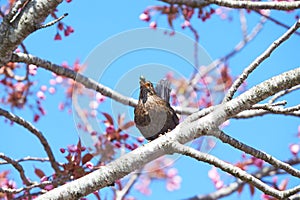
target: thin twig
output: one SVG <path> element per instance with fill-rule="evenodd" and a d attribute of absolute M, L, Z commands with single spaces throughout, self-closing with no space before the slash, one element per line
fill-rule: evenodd
<path fill-rule="evenodd" d="M 292 106 L 287 108 L 277 107 L 266 104 L 261 104 L 263 105 L 255 105 L 250 109 L 261 109 L 269 111 L 273 113 L 281 113 L 279 114 L 286 113 L 290 113 L 295 111 L 299 111 L 300 109 L 300 104 L 295 106 Z"/>
<path fill-rule="evenodd" d="M 269 20 L 280 26 L 284 27 L 284 28 L 288 29 L 291 28 L 287 25 L 274 18 L 272 18 L 272 17 L 261 12 L 256 10 L 254 10 L 254 12 L 260 15 L 265 17 Z M 299 37 L 300 35 L 300 33 L 297 31 L 296 30 L 294 34 L 298 35 Z"/>
<path fill-rule="evenodd" d="M 247 119 L 255 117 L 262 116 L 269 114 L 282 114 L 288 116 L 300 117 L 300 112 L 298 111 L 291 112 L 287 113 L 286 112 L 280 113 L 282 112 L 277 112 L 275 113 L 270 111 L 264 110 L 247 110 L 245 111 L 244 111 L 240 113 L 233 117 L 235 119 Z"/>
<path fill-rule="evenodd" d="M 263 24 L 266 22 L 266 18 L 262 16 L 260 20 L 247 36 L 236 45 L 231 52 L 230 52 L 226 55 L 220 58 L 215 60 L 210 64 L 203 69 L 205 70 L 200 72 L 202 73 L 198 73 L 194 74 L 189 82 L 189 84 L 194 85 L 196 85 L 200 79 L 201 79 L 207 75 L 207 74 L 213 70 L 218 66 L 225 61 L 229 59 L 235 55 L 239 52 L 251 41 L 255 38 L 262 29 L 263 28 Z"/>
<path fill-rule="evenodd" d="M 221 6 L 232 8 L 248 9 L 253 10 L 267 9 L 282 10 L 293 10 L 299 8 L 300 8 L 300 2 L 296 1 L 290 2 L 283 1 L 285 2 L 279 1 L 281 2 L 275 1 L 277 2 L 264 2 L 244 1 L 238 0 L 234 1 L 230 0 L 160 0 L 162 1 L 171 4 L 185 5 L 190 7 L 197 8 L 201 8 L 210 4 L 215 4 Z"/>
<path fill-rule="evenodd" d="M 245 11 L 243 10 L 239 10 L 240 17 L 238 18 L 240 18 L 241 28 L 242 33 L 243 37 L 243 40 L 246 41 L 247 41 L 247 34 L 248 36 L 247 31 L 247 21 L 245 15 Z"/>
<path fill-rule="evenodd" d="M 66 176 L 65 177 L 61 177 L 57 179 L 50 181 L 36 182 L 32 182 L 30 186 L 29 184 L 28 186 L 16 189 L 10 188 L 6 188 L 0 187 L 0 193 L 15 194 L 25 191 L 28 191 L 35 188 L 42 188 L 49 185 L 56 185 L 63 184 L 67 181 L 70 180 L 70 177 Z"/>
<path fill-rule="evenodd" d="M 271 104 L 273 103 L 278 99 L 283 96 L 296 90 L 299 90 L 300 89 L 300 85 L 296 85 L 298 86 L 295 86 L 289 89 L 282 91 L 281 91 L 276 94 L 270 99 L 268 103 Z"/>
<path fill-rule="evenodd" d="M 53 21 L 50 22 L 46 24 L 38 26 L 37 29 L 41 29 L 49 27 L 60 21 L 67 16 L 68 16 L 68 13 L 65 13 L 65 14 L 58 18 L 53 20 Z"/>
<path fill-rule="evenodd" d="M 28 157 L 30 156 L 16 160 L 15 161 L 19 163 L 21 162 L 28 161 L 34 161 L 45 162 L 50 161 L 49 158 L 45 158 L 33 157 Z M 4 161 L 0 161 L 0 165 L 10 164 L 8 163 L 10 162 Z"/>
<path fill-rule="evenodd" d="M 141 173 L 142 169 L 141 169 L 139 170 L 138 170 L 132 174 L 130 178 L 126 184 L 122 189 L 123 190 L 116 191 L 116 195 L 115 199 L 117 200 L 121 200 L 124 199 L 124 198 L 128 193 L 134 184 L 138 179 Z"/>
<path fill-rule="evenodd" d="M 253 105 L 250 109 L 262 109 L 266 107 L 267 106 L 272 107 L 281 106 L 285 106 L 287 103 L 288 102 L 284 100 L 282 101 L 277 102 L 270 104 L 269 103 L 263 104 L 257 104 Z"/>
<path fill-rule="evenodd" d="M 246 80 L 250 73 L 254 70 L 267 58 L 271 55 L 274 50 L 278 47 L 292 35 L 300 26 L 300 20 L 298 20 L 291 28 L 275 41 L 259 56 L 246 68 L 244 70 L 242 73 L 233 84 L 228 91 L 223 100 L 223 102 L 227 102 L 227 101 L 231 100 L 234 94 L 238 89 L 241 84 Z"/>
<path fill-rule="evenodd" d="M 40 131 L 36 128 L 30 123 L 22 118 L 16 115 L 1 108 L 0 109 L 0 115 L 1 115 L 14 122 L 22 126 L 28 130 L 36 136 L 40 141 L 44 148 L 44 149 L 48 156 L 52 167 L 56 173 L 56 174 L 60 174 L 60 170 L 57 162 L 56 161 L 53 153 L 50 146 L 47 141 L 42 132 Z"/>
<path fill-rule="evenodd" d="M 14 168 L 19 172 L 21 180 L 28 186 L 31 185 L 31 184 L 27 178 L 25 174 L 24 168 L 16 161 L 12 159 L 7 156 L 6 156 L 2 153 L 0 153 L 0 158 L 4 160 L 8 163 L 12 165 L 13 165 Z"/>

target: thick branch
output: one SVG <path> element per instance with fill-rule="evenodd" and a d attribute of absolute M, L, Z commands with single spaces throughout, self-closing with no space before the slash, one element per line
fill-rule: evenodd
<path fill-rule="evenodd" d="M 37 57 L 29 54 L 19 53 L 13 53 L 11 61 L 14 62 L 23 62 L 27 64 L 33 64 L 39 67 L 43 68 L 56 74 L 62 76 L 72 79 L 86 87 L 86 88 L 94 90 L 112 99 L 125 105 L 129 105 L 130 106 L 135 107 L 137 103 L 137 100 L 124 96 L 121 94 L 85 76 L 72 70 L 55 64 L 51 62 Z M 192 108 L 188 108 L 174 107 L 175 111 L 180 114 L 185 114 L 187 115 L 195 112 L 199 110 L 198 109 Z"/>
<path fill-rule="evenodd" d="M 63 1 L 61 0 L 31 0 L 25 5 L 15 18 L 14 17 L 17 13 L 17 9 L 25 3 L 25 1 L 17 1 L 17 5 L 13 7 L 13 9 L 9 15 L 7 20 L 2 21 L 0 28 L 0 66 L 6 63 L 11 59 L 12 53 L 22 42 L 26 37 L 37 29 L 47 17 L 50 13 L 54 11 L 57 6 Z"/>
<path fill-rule="evenodd" d="M 177 126 L 174 130 L 139 148 L 100 168 L 100 169 L 74 181 L 52 190 L 36 199 L 77 199 L 109 185 L 133 171 L 140 168 L 151 161 L 165 154 L 168 145 L 170 141 L 176 141 L 182 144 L 186 143 L 216 128 L 229 118 L 244 110 L 248 109 L 253 105 L 282 90 L 290 88 L 296 85 L 300 84 L 300 67 L 272 78 L 252 88 L 238 97 L 222 105 L 218 106 L 209 114 L 197 120 L 190 123 L 183 122 Z M 195 117 L 196 113 L 190 116 Z"/>

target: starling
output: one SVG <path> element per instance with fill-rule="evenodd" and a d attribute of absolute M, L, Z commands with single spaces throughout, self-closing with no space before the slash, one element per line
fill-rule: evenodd
<path fill-rule="evenodd" d="M 144 137 L 148 140 L 152 140 L 156 138 L 160 135 L 172 130 L 179 124 L 179 120 L 175 112 L 169 103 L 170 91 L 170 83 L 164 80 L 160 81 L 155 90 L 152 83 L 150 81 L 146 81 L 144 77 L 140 76 L 140 91 L 138 104 L 134 110 L 134 119 L 136 126 Z"/>

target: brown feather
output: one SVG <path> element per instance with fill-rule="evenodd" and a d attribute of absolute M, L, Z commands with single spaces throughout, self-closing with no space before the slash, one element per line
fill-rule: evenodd
<path fill-rule="evenodd" d="M 163 134 L 175 128 L 179 122 L 179 120 L 175 112 L 168 102 L 167 102 L 157 95 L 153 87 L 153 85 L 150 81 L 146 81 L 142 76 L 140 79 L 140 91 L 138 104 L 134 110 L 134 120 L 138 129 L 139 129 L 142 135 L 148 140 L 152 140 L 156 138 L 161 134 Z M 169 88 L 164 89 L 169 91 Z"/>

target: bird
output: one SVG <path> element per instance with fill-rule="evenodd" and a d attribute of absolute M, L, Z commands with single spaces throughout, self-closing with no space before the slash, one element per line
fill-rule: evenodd
<path fill-rule="evenodd" d="M 155 139 L 159 136 L 168 132 L 174 129 L 179 123 L 179 119 L 176 113 L 169 103 L 170 93 L 170 82 L 166 80 L 161 80 L 157 85 L 155 90 L 152 83 L 141 76 L 139 82 L 140 86 L 140 90 L 138 103 L 134 110 L 134 121 L 137 127 L 141 133 L 147 140 L 151 141 Z"/>

